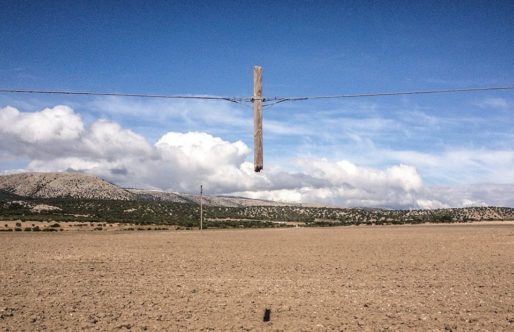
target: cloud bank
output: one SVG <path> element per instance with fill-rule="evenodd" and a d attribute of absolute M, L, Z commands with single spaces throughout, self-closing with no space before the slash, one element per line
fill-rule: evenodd
<path fill-rule="evenodd" d="M 447 160 L 466 160 L 470 163 L 477 162 L 474 155 L 458 152 L 436 157 L 408 152 L 389 151 L 401 162 L 383 168 L 359 166 L 347 160 L 331 160 L 323 158 L 308 158 L 296 159 L 280 166 L 266 165 L 264 173 L 254 173 L 252 163 L 248 161 L 251 151 L 243 141 L 228 141 L 204 132 L 169 132 L 161 136 L 155 144 L 151 144 L 146 138 L 114 122 L 102 119 L 86 124 L 79 113 L 67 106 L 60 105 L 37 112 L 22 112 L 12 107 L 0 108 L 0 161 L 15 158 L 28 159 L 27 171 L 79 171 L 97 175 L 122 186 L 185 192 L 196 192 L 202 183 L 210 194 L 227 194 L 294 202 L 328 204 L 333 206 L 411 208 L 433 208 L 453 206 L 488 205 L 514 206 L 514 185 L 487 185 L 432 187 L 425 186 L 416 166 L 421 163 L 438 165 Z M 507 166 L 514 163 L 514 154 L 510 151 L 484 153 L 483 163 L 492 163 L 500 157 Z"/>

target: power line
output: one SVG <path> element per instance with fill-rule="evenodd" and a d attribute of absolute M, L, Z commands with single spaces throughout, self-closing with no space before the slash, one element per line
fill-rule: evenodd
<path fill-rule="evenodd" d="M 265 107 L 269 107 L 283 102 L 330 99 L 356 98 L 373 97 L 390 96 L 413 95 L 431 94 L 454 93 L 493 91 L 510 90 L 514 90 L 514 86 L 494 86 L 492 87 L 461 88 L 430 90 L 400 91 L 396 92 L 378 92 L 368 93 L 346 94 L 335 95 L 313 96 L 274 97 L 266 97 L 262 98 Z M 81 91 L 57 90 L 14 89 L 0 89 L 0 93 L 15 93 L 38 94 L 78 95 L 87 96 L 105 96 L 150 98 L 173 99 L 216 100 L 221 100 L 236 103 L 252 103 L 256 97 L 239 97 L 217 96 L 193 95 L 174 95 L 156 94 L 134 93 L 101 92 Z"/>
<path fill-rule="evenodd" d="M 392 96 L 410 95 L 431 94 L 451 93 L 472 92 L 490 91 L 501 90 L 514 90 L 514 86 L 500 86 L 498 87 L 492 87 L 470 88 L 461 88 L 434 90 L 401 91 L 399 92 L 383 92 L 369 93 L 347 94 L 336 95 L 316 96 L 287 97 L 282 97 L 266 98 L 266 102 L 275 101 L 273 104 L 289 101 L 320 100 L 318 99 L 335 99 L 350 98 L 369 97 Z"/>
<path fill-rule="evenodd" d="M 234 97 L 212 96 L 186 95 L 167 95 L 155 94 L 133 93 L 100 92 L 82 91 L 53 90 L 39 90 L 17 89 L 0 89 L 0 93 L 15 93 L 38 94 L 47 94 L 70 95 L 95 96 L 105 96 L 128 97 L 156 98 L 167 99 L 186 99 L 209 100 L 222 100 L 237 103 L 241 103 L 243 100 L 243 98 Z"/>

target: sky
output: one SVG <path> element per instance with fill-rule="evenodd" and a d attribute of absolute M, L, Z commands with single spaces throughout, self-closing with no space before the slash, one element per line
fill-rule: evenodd
<path fill-rule="evenodd" d="M 424 208 L 479 206 L 514 206 L 514 90 L 467 93 L 396 96 L 286 102 L 264 109 L 264 172 L 253 173 L 253 118 L 251 105 L 216 101 L 0 93 L 0 175 L 28 171 L 76 171 L 97 175 L 120 186 L 193 193 L 203 184 L 206 193 L 221 194 L 348 207 Z M 263 66 L 263 96 L 307 96 L 500 86 L 514 86 L 514 3 L 510 1 L 293 1 L 90 1 L 1 1 L 0 22 L 0 89 L 29 89 L 247 97 L 253 93 L 253 65 Z"/>

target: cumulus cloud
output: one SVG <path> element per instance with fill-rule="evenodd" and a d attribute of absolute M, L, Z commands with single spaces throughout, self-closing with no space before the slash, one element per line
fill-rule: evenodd
<path fill-rule="evenodd" d="M 35 157 L 51 156 L 58 152 L 69 147 L 69 143 L 78 139 L 84 131 L 84 125 L 80 116 L 69 107 L 65 106 L 57 106 L 53 108 L 47 108 L 39 112 L 21 112 L 16 109 L 11 107 L 7 107 L 0 109 L 0 133 L 2 138 L 0 141 L 0 149 L 8 153 L 29 155 Z"/>
<path fill-rule="evenodd" d="M 149 157 L 152 153 L 152 148 L 145 138 L 128 129 L 122 128 L 119 124 L 104 120 L 98 120 L 92 124 L 87 132 L 81 138 L 80 142 L 86 154 L 91 154 L 96 157 L 111 160 L 116 160 L 124 156 L 128 155 L 144 157 Z"/>
<path fill-rule="evenodd" d="M 222 166 L 226 164 L 233 165 L 239 165 L 243 163 L 250 150 L 243 142 L 239 141 L 229 144 L 220 138 L 212 136 L 208 134 L 199 132 L 182 133 L 168 132 L 156 143 L 156 147 L 164 153 L 169 153 L 177 155 L 184 164 L 194 165 L 205 169 L 218 166 Z"/>
<path fill-rule="evenodd" d="M 64 141 L 76 139 L 83 132 L 84 128 L 81 118 L 70 107 L 61 105 L 53 108 L 47 108 L 39 112 L 29 113 L 23 113 L 12 107 L 7 107 L 0 109 L 0 131 L 6 135 L 11 135 L 23 142 L 32 143 L 38 142 L 47 143 L 51 143 L 55 141 Z"/>
<path fill-rule="evenodd" d="M 420 153 L 398 152 L 394 157 L 403 161 L 388 167 L 363 167 L 344 159 L 334 160 L 319 158 L 305 158 L 293 160 L 287 167 L 267 166 L 263 173 L 254 173 L 252 163 L 248 161 L 252 150 L 242 141 L 230 141 L 202 132 L 168 132 L 161 136 L 155 144 L 151 144 L 146 138 L 114 122 L 102 119 L 86 124 L 79 115 L 67 106 L 57 106 L 37 112 L 21 112 L 11 107 L 0 109 L 0 158 L 28 158 L 27 170 L 44 171 L 59 171 L 74 170 L 95 174 L 123 186 L 189 192 L 196 192 L 202 183 L 210 193 L 228 194 L 283 201 L 326 204 L 336 206 L 355 206 L 408 208 L 413 207 L 428 208 L 475 205 L 514 204 L 513 188 L 498 190 L 494 186 L 476 191 L 451 187 L 426 187 L 415 164 L 425 160 L 424 166 L 438 166 L 442 161 L 456 162 L 463 159 L 468 161 L 469 165 L 491 165 L 499 160 L 510 165 L 514 162 L 513 156 L 509 151 L 485 154 L 477 161 L 472 153 L 454 152 L 442 157 L 425 155 Z"/>
<path fill-rule="evenodd" d="M 285 201 L 320 203 L 338 206 L 365 206 L 382 207 L 389 206 L 402 207 L 417 206 L 417 196 L 422 195 L 424 189 L 421 177 L 413 167 L 402 165 L 393 166 L 383 170 L 358 166 L 348 161 L 308 160 L 296 160 L 297 167 L 301 170 L 302 181 L 298 182 L 296 187 L 292 187 L 288 189 L 273 186 L 266 190 L 256 190 L 237 193 L 237 194 L 254 198 L 273 199 Z M 271 172 L 270 176 L 272 184 L 274 177 L 279 175 Z"/>

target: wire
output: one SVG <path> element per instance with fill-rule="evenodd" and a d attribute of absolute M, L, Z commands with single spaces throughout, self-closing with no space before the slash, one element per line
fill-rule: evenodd
<path fill-rule="evenodd" d="M 133 93 L 123 93 L 101 92 L 79 91 L 46 90 L 36 90 L 14 89 L 0 89 L 0 93 L 19 93 L 42 94 L 76 95 L 95 96 L 108 96 L 131 97 L 153 98 L 176 99 L 187 99 L 210 100 L 223 100 L 236 103 L 240 103 L 244 101 L 243 98 L 234 97 L 212 96 L 183 95 L 163 95 L 155 94 Z"/>
<path fill-rule="evenodd" d="M 275 99 L 271 98 L 273 99 L 265 99 L 265 101 L 267 102 L 263 103 L 263 107 L 266 108 L 270 108 L 277 104 L 288 101 L 289 100 L 285 98 L 279 99 Z M 268 102 L 268 100 L 270 100 L 273 102 Z"/>
<path fill-rule="evenodd" d="M 493 87 L 471 88 L 454 89 L 438 90 L 424 90 L 412 91 L 390 92 L 367 93 L 353 94 L 330 95 L 326 96 L 316 96 L 294 97 L 282 97 L 266 98 L 266 101 L 277 101 L 277 103 L 287 101 L 297 101 L 323 99 L 357 98 L 362 97 L 396 96 L 403 95 L 435 94 L 444 93 L 476 92 L 483 91 L 506 90 L 514 90 L 514 86 L 502 86 L 500 87 Z"/>
<path fill-rule="evenodd" d="M 514 90 L 514 86 L 498 86 L 496 87 L 466 88 L 454 89 L 428 90 L 389 92 L 365 93 L 318 96 L 277 97 L 266 98 L 262 98 L 263 106 L 268 107 L 281 103 L 289 101 L 299 101 L 329 99 L 356 98 L 367 97 L 393 96 L 431 94 L 452 93 L 504 90 Z M 253 103 L 256 97 L 237 97 L 215 96 L 185 95 L 165 95 L 155 94 L 133 93 L 98 92 L 82 91 L 46 90 L 10 89 L 0 89 L 0 93 L 20 93 L 43 94 L 77 95 L 96 96 L 108 96 L 131 97 L 153 98 L 174 99 L 218 100 L 222 100 L 240 104 L 245 103 Z"/>

